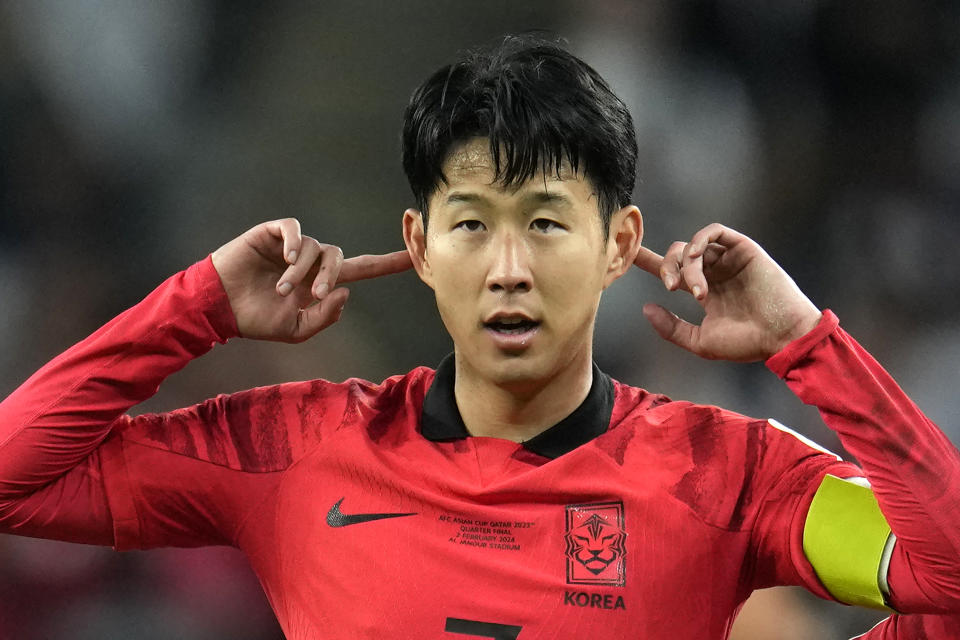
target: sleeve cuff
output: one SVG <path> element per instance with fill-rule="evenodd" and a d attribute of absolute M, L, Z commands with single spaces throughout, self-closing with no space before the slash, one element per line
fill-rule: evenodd
<path fill-rule="evenodd" d="M 198 289 L 204 297 L 205 303 L 204 314 L 222 343 L 231 338 L 238 337 L 239 333 L 234 315 L 225 290 L 213 264 L 212 254 L 189 268 L 193 275 Z"/>
<path fill-rule="evenodd" d="M 786 345 L 783 349 L 769 358 L 765 363 L 768 368 L 780 378 L 785 378 L 788 372 L 792 369 L 803 359 L 819 344 L 837 329 L 839 325 L 838 317 L 830 310 L 823 310 L 821 320 L 811 331 Z"/>

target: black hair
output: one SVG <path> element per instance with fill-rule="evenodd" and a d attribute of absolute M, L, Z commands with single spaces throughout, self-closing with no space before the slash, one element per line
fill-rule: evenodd
<path fill-rule="evenodd" d="M 401 138 L 403 166 L 418 206 L 426 218 L 429 198 L 446 178 L 441 168 L 451 151 L 471 137 L 488 138 L 497 181 L 507 186 L 517 186 L 541 172 L 555 171 L 559 175 L 564 164 L 589 179 L 595 189 L 605 234 L 609 231 L 609 220 L 615 211 L 629 203 L 635 182 L 637 146 L 632 119 L 625 104 L 614 94 L 605 80 L 590 66 L 563 48 L 557 41 L 530 34 L 507 36 L 496 47 L 469 51 L 460 60 L 438 70 L 415 90 L 405 111 Z"/>

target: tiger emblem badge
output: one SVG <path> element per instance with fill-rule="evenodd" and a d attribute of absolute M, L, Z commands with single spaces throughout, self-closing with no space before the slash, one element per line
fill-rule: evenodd
<path fill-rule="evenodd" d="M 625 586 L 625 574 L 626 534 L 624 522 L 624 510 L 622 501 L 566 505 L 566 532 L 564 537 L 566 545 L 566 572 L 568 584 L 577 584 Z"/>

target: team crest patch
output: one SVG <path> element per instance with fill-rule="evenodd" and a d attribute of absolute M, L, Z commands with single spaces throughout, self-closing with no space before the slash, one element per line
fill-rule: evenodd
<path fill-rule="evenodd" d="M 567 584 L 625 586 L 625 546 L 626 534 L 624 522 L 624 507 L 621 501 L 599 503 L 566 505 L 566 531 L 565 536 L 566 550 Z"/>

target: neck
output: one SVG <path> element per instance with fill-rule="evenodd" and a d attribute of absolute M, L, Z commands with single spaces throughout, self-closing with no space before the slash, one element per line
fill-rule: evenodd
<path fill-rule="evenodd" d="M 592 384 L 592 354 L 588 351 L 549 378 L 530 382 L 501 384 L 482 377 L 457 354 L 456 361 L 455 395 L 457 405 L 468 432 L 474 436 L 495 437 L 520 442 L 528 440 L 556 424 L 569 415 L 586 399 Z"/>

